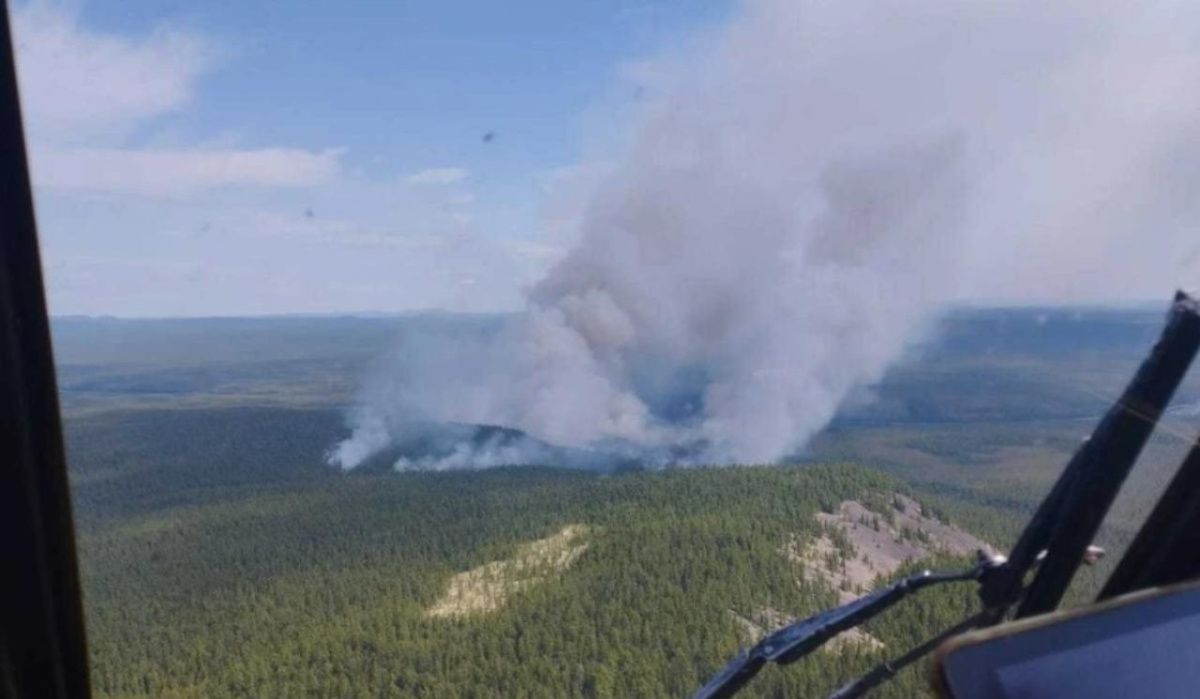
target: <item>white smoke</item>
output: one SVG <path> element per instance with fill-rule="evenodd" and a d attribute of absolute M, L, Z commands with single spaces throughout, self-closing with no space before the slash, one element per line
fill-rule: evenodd
<path fill-rule="evenodd" d="M 852 389 L 876 381 L 936 311 L 950 300 L 1022 286 L 1067 297 L 1095 281 L 1122 283 L 1108 259 L 1122 259 L 1145 277 L 1155 261 L 1186 255 L 1200 215 L 1190 178 L 1200 175 L 1200 23 L 1179 21 L 1185 3 L 986 1 L 966 2 L 758 0 L 694 56 L 656 65 L 658 98 L 640 120 L 626 152 L 587 201 L 574 247 L 529 293 L 525 313 L 484 340 L 407 345 L 370 385 L 352 420 L 353 435 L 332 452 L 330 461 L 349 469 L 390 443 L 412 421 L 497 424 L 564 446 L 638 445 L 659 460 L 762 462 L 797 449 L 826 424 Z M 448 464 L 402 461 L 397 467 L 495 466 L 495 457 L 473 459 L 468 449 Z M 1176 267 L 1154 277 L 1166 299 Z M 1152 226 L 1154 243 L 1134 243 Z"/>

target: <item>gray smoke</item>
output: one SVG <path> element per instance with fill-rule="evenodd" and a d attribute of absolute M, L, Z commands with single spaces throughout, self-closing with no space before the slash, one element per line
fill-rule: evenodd
<path fill-rule="evenodd" d="M 1191 183 L 1200 172 L 1200 22 L 1187 3 L 1045 2 L 963 2 L 758 0 L 693 55 L 652 65 L 654 101 L 638 121 L 627 148 L 589 198 L 572 249 L 529 293 L 525 312 L 481 340 L 431 338 L 406 344 L 372 379 L 351 419 L 352 436 L 332 450 L 329 461 L 348 469 L 394 442 L 407 425 L 444 422 L 509 426 L 556 445 L 640 450 L 650 462 L 769 461 L 800 447 L 827 423 L 852 389 L 875 382 L 945 303 L 970 296 L 1048 296 L 1061 300 L 1122 296 L 1121 283 L 1165 297 L 1181 273 L 1196 275 L 1200 260 L 1164 268 L 1164 260 L 1186 259 L 1200 213 Z M 397 467 L 487 466 L 524 460 L 522 454 L 462 450 L 449 462 L 400 462 Z"/>

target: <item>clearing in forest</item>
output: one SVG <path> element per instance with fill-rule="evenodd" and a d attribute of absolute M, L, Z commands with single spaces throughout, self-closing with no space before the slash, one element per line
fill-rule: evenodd
<path fill-rule="evenodd" d="M 784 546 L 784 555 L 802 565 L 803 574 L 807 579 L 824 581 L 838 591 L 840 602 L 845 603 L 869 591 L 878 577 L 888 578 L 906 563 L 940 553 L 955 555 L 968 555 L 980 550 L 992 555 L 996 551 L 987 543 L 956 527 L 941 521 L 923 508 L 916 500 L 901 494 L 890 494 L 881 499 L 887 505 L 876 505 L 876 512 L 857 500 L 843 501 L 835 512 L 815 515 L 825 531 L 822 535 L 803 544 L 795 537 Z"/>
<path fill-rule="evenodd" d="M 512 557 L 487 563 L 452 577 L 444 594 L 426 613 L 428 617 L 457 618 L 492 612 L 502 608 L 513 593 L 536 584 L 562 572 L 575 562 L 588 546 L 584 540 L 591 529 L 585 525 L 571 523 L 554 534 L 522 545 Z"/>
<path fill-rule="evenodd" d="M 789 537 L 781 551 L 787 558 L 800 566 L 801 576 L 808 581 L 826 583 L 838 593 L 839 603 L 845 604 L 870 591 L 878 579 L 890 577 L 905 563 L 940 553 L 966 555 L 981 550 L 989 554 L 996 552 L 987 543 L 929 513 L 915 500 L 905 495 L 893 493 L 874 498 L 875 510 L 856 500 L 843 501 L 833 513 L 820 512 L 815 515 L 823 530 L 822 534 L 806 541 L 797 536 Z M 745 639 L 752 642 L 797 619 L 766 606 L 747 617 L 729 609 Z M 855 628 L 842 633 L 830 641 L 825 650 L 839 653 L 850 645 L 876 650 L 883 648 L 883 643 L 866 631 Z"/>

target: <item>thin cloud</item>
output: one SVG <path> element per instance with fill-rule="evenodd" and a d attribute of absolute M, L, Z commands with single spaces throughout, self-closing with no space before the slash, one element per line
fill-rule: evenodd
<path fill-rule="evenodd" d="M 246 150 L 149 150 L 35 147 L 33 160 L 35 185 L 52 189 L 87 192 L 118 193 L 146 196 L 182 195 L 229 186 L 286 187 L 313 186 L 333 179 L 341 171 L 339 150 L 316 152 L 291 148 L 277 148 Z"/>
<path fill-rule="evenodd" d="M 82 26 L 75 14 L 52 2 L 34 2 L 13 11 L 23 103 L 29 128 L 32 169 L 37 186 L 58 191 L 145 196 L 182 196 L 227 186 L 252 187 L 299 187 L 326 183 L 341 172 L 341 150 L 316 151 L 284 147 L 244 149 L 179 146 L 168 148 L 130 148 L 125 143 L 149 120 L 183 109 L 194 99 L 197 80 L 217 65 L 220 51 L 210 38 L 164 26 L 144 37 L 102 33 Z"/>
<path fill-rule="evenodd" d="M 446 185 L 455 184 L 466 180 L 469 174 L 467 170 L 455 167 L 445 167 L 421 170 L 406 177 L 405 181 L 410 184 L 417 185 Z"/>
<path fill-rule="evenodd" d="M 33 137 L 67 143 L 123 133 L 138 122 L 180 109 L 193 99 L 196 79 L 219 63 L 220 52 L 211 41 L 197 34 L 163 28 L 141 38 L 98 33 L 82 27 L 74 14 L 49 2 L 33 2 L 12 11 L 23 106 Z"/>
<path fill-rule="evenodd" d="M 39 0 L 13 9 L 24 100 L 51 303 L 54 312 L 161 316 L 343 310 L 349 308 L 448 308 L 477 311 L 514 307 L 535 263 L 509 250 L 502 239 L 482 233 L 469 171 L 446 165 L 376 180 L 354 171 L 352 159 L 341 150 L 285 143 L 230 143 L 219 134 L 179 132 L 168 118 L 206 100 L 201 81 L 215 80 L 227 54 L 220 39 L 162 24 L 156 32 L 129 34 L 98 29 L 56 2 Z"/>

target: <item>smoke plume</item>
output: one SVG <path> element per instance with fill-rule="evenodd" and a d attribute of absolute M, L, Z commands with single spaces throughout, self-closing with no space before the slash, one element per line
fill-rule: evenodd
<path fill-rule="evenodd" d="M 524 312 L 476 337 L 410 339 L 372 379 L 351 419 L 352 436 L 331 451 L 330 461 L 348 469 L 394 442 L 408 425 L 438 423 L 505 425 L 558 446 L 611 449 L 659 463 L 768 462 L 798 448 L 824 426 L 853 389 L 877 381 L 937 310 L 954 299 L 1028 291 L 1065 299 L 1095 296 L 1099 284 L 1122 283 L 1110 260 L 1122 258 L 1143 276 L 1162 259 L 1184 258 L 1200 213 L 1189 179 L 1200 173 L 1198 24 L 1178 21 L 1185 4 L 1132 5 L 1110 2 L 962 2 L 757 0 L 691 55 L 647 65 L 653 99 L 581 213 L 574 247 L 529 291 Z M 397 467 L 466 467 L 498 464 L 494 449 L 477 457 L 459 448 L 450 463 L 403 460 Z M 1154 278 L 1168 294 L 1177 266 Z M 1154 243 L 1135 243 L 1152 226 Z"/>

